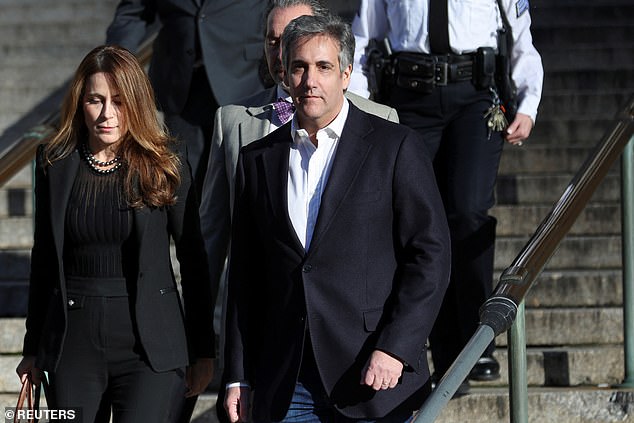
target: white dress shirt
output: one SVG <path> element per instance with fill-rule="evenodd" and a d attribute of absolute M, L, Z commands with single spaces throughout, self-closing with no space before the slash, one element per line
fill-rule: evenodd
<path fill-rule="evenodd" d="M 356 42 L 354 71 L 352 75 L 349 90 L 363 96 L 368 97 L 367 80 L 362 71 L 362 65 L 365 61 L 364 51 L 369 39 L 389 39 L 393 52 L 430 53 L 428 26 L 429 0 L 361 0 L 360 9 L 352 24 Z M 511 55 L 512 76 L 518 90 L 519 107 L 517 112 L 529 115 L 535 121 L 543 84 L 543 69 L 540 55 L 533 45 L 530 30 L 531 19 L 528 8 L 528 0 L 501 0 L 512 29 L 514 43 Z M 503 26 L 496 0 L 448 0 L 449 41 L 453 54 L 475 53 L 479 47 L 492 47 L 497 49 L 497 30 Z"/>
<path fill-rule="evenodd" d="M 317 141 L 317 147 L 312 143 L 306 130 L 298 128 L 297 120 L 293 118 L 291 129 L 293 140 L 290 151 L 287 192 L 288 211 L 291 222 L 299 239 L 307 252 L 309 248 L 317 219 L 322 195 L 328 179 L 337 147 L 348 113 L 349 107 L 348 100 L 344 98 L 342 109 L 334 120 L 327 126 L 319 130 L 316 135 Z"/>

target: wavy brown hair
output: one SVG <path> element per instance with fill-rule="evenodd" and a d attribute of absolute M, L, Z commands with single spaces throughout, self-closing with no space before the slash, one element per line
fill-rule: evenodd
<path fill-rule="evenodd" d="M 149 79 L 133 54 L 121 47 L 113 46 L 99 46 L 90 51 L 82 61 L 75 73 L 63 103 L 61 113 L 60 128 L 45 148 L 45 160 L 48 165 L 71 154 L 83 142 L 87 142 L 87 134 L 82 105 L 86 82 L 92 75 L 104 72 L 112 89 L 118 91 L 121 100 L 125 126 L 125 132 L 117 145 L 117 154 L 121 156 L 124 164 L 124 189 L 128 203 L 134 207 L 159 207 L 174 204 L 176 199 L 175 192 L 180 182 L 179 159 L 169 146 L 175 141 L 168 135 L 158 119 L 153 91 Z"/>

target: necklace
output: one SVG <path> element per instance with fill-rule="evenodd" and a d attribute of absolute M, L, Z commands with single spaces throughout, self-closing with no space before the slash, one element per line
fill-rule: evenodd
<path fill-rule="evenodd" d="M 120 156 L 116 156 L 111 160 L 104 162 L 98 160 L 94 156 L 90 151 L 86 143 L 82 143 L 82 147 L 81 149 L 82 155 L 91 168 L 93 170 L 99 174 L 109 174 L 114 172 L 120 168 L 122 164 Z M 106 169 L 102 169 L 113 165 L 115 166 Z"/>

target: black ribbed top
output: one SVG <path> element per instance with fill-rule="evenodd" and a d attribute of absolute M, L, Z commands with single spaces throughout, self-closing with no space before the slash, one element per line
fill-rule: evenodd
<path fill-rule="evenodd" d="M 132 227 L 133 218 L 131 210 L 124 200 L 122 174 L 121 170 L 108 174 L 99 174 L 92 170 L 86 162 L 82 159 L 72 190 L 66 213 L 65 226 L 64 269 L 67 278 L 114 279 L 122 279 L 133 274 L 133 266 L 137 259 L 133 246 Z"/>

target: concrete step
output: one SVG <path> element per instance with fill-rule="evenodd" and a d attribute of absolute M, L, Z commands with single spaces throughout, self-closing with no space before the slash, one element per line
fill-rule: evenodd
<path fill-rule="evenodd" d="M 634 391 L 611 388 L 580 387 L 575 389 L 561 388 L 529 388 L 528 399 L 528 415 L 530 423 L 594 423 L 631 422 L 634 411 Z M 436 423 L 468 423 L 475 422 L 498 423 L 508 423 L 510 419 L 508 390 L 503 388 L 473 387 L 470 394 L 450 401 L 436 420 Z M 214 392 L 199 396 L 192 421 L 196 423 L 218 423 L 215 410 L 217 396 Z"/>
<path fill-rule="evenodd" d="M 526 337 L 527 345 L 534 347 L 538 346 L 549 347 L 557 346 L 561 347 L 582 346 L 600 346 L 622 344 L 623 340 L 623 307 L 578 307 L 576 308 L 527 308 L 525 315 Z M 495 339 L 498 346 L 507 346 L 506 334 L 502 334 Z"/>
<path fill-rule="evenodd" d="M 6 77 L 6 82 L 0 84 L 3 94 L 0 100 L 0 110 L 5 110 L 10 114 L 23 113 L 25 105 L 32 107 L 36 105 L 45 98 L 44 93 L 56 89 L 66 81 L 58 78 L 61 74 L 69 77 L 74 68 L 77 64 L 76 60 L 71 60 L 66 63 L 60 63 L 50 67 L 55 69 L 56 77 L 50 77 L 47 81 L 43 81 L 38 88 L 37 82 L 33 80 L 24 80 L 25 74 L 30 73 L 22 69 L 16 67 L 10 74 L 7 72 L 0 72 L 0 77 Z M 13 80 L 14 84 L 1 86 L 8 83 Z"/>
<path fill-rule="evenodd" d="M 561 21 L 559 26 L 555 27 L 547 20 L 543 23 L 537 19 L 533 19 L 531 29 L 534 43 L 539 51 L 540 46 L 554 45 L 569 46 L 603 46 L 608 47 L 613 45 L 619 46 L 630 41 L 634 30 L 634 24 L 632 20 L 626 21 L 620 20 L 617 22 L 599 22 L 595 25 L 590 26 L 582 22 L 568 21 Z"/>
<path fill-rule="evenodd" d="M 552 210 L 552 206 L 540 205 L 500 205 L 493 208 L 489 214 L 497 218 L 498 222 L 496 232 L 498 236 L 513 236 L 532 235 L 540 224 Z M 586 206 L 570 230 L 568 234 L 579 235 L 621 235 L 621 203 L 592 203 Z"/>
<path fill-rule="evenodd" d="M 49 6 L 53 7 L 58 3 L 60 3 L 60 0 L 2 0 L 3 7 L 6 6 L 25 6 L 29 5 L 40 6 Z M 84 3 L 96 4 L 100 2 L 113 5 L 113 10 L 119 0 L 100 0 L 98 1 L 93 0 Z M 82 3 L 78 0 L 63 0 L 64 3 L 68 4 L 77 3 Z M 41 10 L 38 10 L 38 14 L 42 12 Z"/>
<path fill-rule="evenodd" d="M 31 190 L 20 189 L 16 188 L 7 188 L 5 189 L 0 189 L 0 218 L 13 217 L 24 217 L 32 215 L 32 203 L 33 205 Z"/>
<path fill-rule="evenodd" d="M 532 387 L 555 386 L 597 386 L 607 384 L 614 385 L 622 382 L 624 377 L 624 362 L 623 345 L 615 344 L 616 345 L 561 347 L 528 347 L 526 355 L 527 361 L 527 384 Z M 500 362 L 500 378 L 494 381 L 486 382 L 470 382 L 473 387 L 483 387 L 508 386 L 509 382 L 508 352 L 507 348 L 497 348 L 493 356 Z M 430 354 L 427 359 L 432 363 Z"/>
<path fill-rule="evenodd" d="M 26 316 L 28 307 L 28 292 L 29 286 L 28 279 L 24 279 L 22 280 L 0 280 L 0 318 L 21 318 Z"/>
<path fill-rule="evenodd" d="M 36 86 L 40 83 L 41 96 L 37 100 L 44 98 L 51 91 L 61 85 L 69 79 L 82 58 L 77 56 L 76 60 L 70 59 L 46 64 L 47 70 L 51 70 L 43 75 L 40 68 L 35 68 L 31 66 L 17 67 L 13 69 L 7 69 L 1 73 L 2 79 L 0 82 L 0 88 L 4 90 L 13 87 L 18 87 L 21 89 L 25 89 L 27 94 L 38 87 Z M 33 94 L 28 97 L 34 97 Z M 89 52 L 86 49 L 85 53 Z"/>
<path fill-rule="evenodd" d="M 3 52 L 5 52 L 3 59 L 3 67 L 0 72 L 7 72 L 12 71 L 30 66 L 41 66 L 42 63 L 57 62 L 69 63 L 76 67 L 79 63 L 74 59 L 83 57 L 89 50 L 95 46 L 95 42 L 76 40 L 72 43 L 59 44 L 54 46 L 39 45 L 31 46 L 24 46 L 17 43 L 9 45 L 3 46 Z M 72 76 L 69 73 L 68 77 Z"/>
<path fill-rule="evenodd" d="M 16 122 L 42 98 L 69 78 L 83 56 L 92 48 L 105 40 L 105 31 L 113 16 L 119 0 L 86 1 L 32 0 L 3 0 L 0 16 L 0 48 L 2 52 L 2 66 L 0 66 L 0 90 L 3 94 L 0 98 L 0 133 Z"/>
<path fill-rule="evenodd" d="M 540 346 L 545 347 L 559 346 L 596 347 L 610 345 L 618 345 L 623 342 L 622 307 L 588 307 L 554 308 L 535 308 L 527 307 L 525 317 L 527 345 L 534 347 Z M 22 318 L 1 318 L 0 323 L 0 339 L 4 341 L 0 354 L 7 353 L 14 353 L 21 350 L 21 343 L 25 331 Z M 497 345 L 503 347 L 507 345 L 506 335 L 502 334 L 496 338 Z"/>
<path fill-rule="evenodd" d="M 592 70 L 610 68 L 621 68 L 634 66 L 634 42 L 630 45 L 616 46 L 607 49 L 606 46 L 586 46 L 571 48 L 567 46 L 554 46 L 551 48 L 543 48 L 539 50 L 544 66 L 550 71 L 577 69 L 580 70 Z M 634 35 L 634 29 L 631 34 Z"/>
<path fill-rule="evenodd" d="M 20 354 L 22 350 L 24 334 L 25 334 L 25 318 L 8 318 L 4 317 L 0 319 L 0 357 L 14 354 Z M 0 387 L 0 393 L 2 390 Z"/>
<path fill-rule="evenodd" d="M 604 92 L 600 93 L 587 91 L 582 93 L 562 90 L 558 92 L 543 92 L 539 108 L 539 120 L 543 116 L 551 117 L 555 116 L 566 117 L 572 115 L 586 115 L 590 113 L 599 113 L 604 114 L 608 113 L 612 116 L 621 111 L 631 95 L 631 93 L 621 91 L 617 92 Z M 634 63 L 634 48 L 632 48 L 630 54 Z M 568 64 L 573 59 L 567 58 Z M 587 60 L 593 60 L 591 57 Z"/>
<path fill-rule="evenodd" d="M 12 355 L 4 355 L 0 355 L 0 392 L 4 393 L 11 392 L 17 393 L 20 389 L 20 381 L 15 371 L 16 367 L 21 359 L 21 355 L 16 354 Z M 13 403 L 10 407 L 15 407 L 15 403 Z M 17 400 L 17 395 L 14 400 Z"/>
<path fill-rule="evenodd" d="M 621 89 L 625 92 L 633 92 L 634 84 L 634 68 L 630 66 L 628 67 L 617 67 L 610 69 L 603 69 L 597 68 L 593 70 L 580 69 L 556 70 L 557 69 L 550 70 L 546 62 L 544 66 L 546 74 L 544 80 L 543 93 L 556 92 L 563 89 L 568 90 L 578 90 L 582 91 L 593 90 L 600 92 L 607 90 Z"/>
<path fill-rule="evenodd" d="M 632 5 L 631 0 L 531 0 L 530 4 L 532 8 L 531 11 L 534 9 L 542 9 L 557 8 L 567 6 L 584 7 L 593 7 L 604 6 L 608 7 L 627 6 Z"/>
<path fill-rule="evenodd" d="M 29 277 L 30 265 L 30 249 L 2 249 L 0 252 L 0 270 L 1 268 L 0 282 L 4 281 L 23 280 Z"/>
<path fill-rule="evenodd" d="M 0 249 L 26 249 L 32 247 L 33 239 L 33 224 L 31 216 L 25 217 L 9 217 L 0 219 Z"/>
<path fill-rule="evenodd" d="M 514 175 L 507 174 L 498 176 L 495 191 L 498 205 L 552 205 L 559 200 L 573 179 L 572 175 L 561 174 L 539 175 L 535 174 L 525 175 Z M 597 187 L 591 198 L 592 202 L 605 202 L 612 203 L 620 201 L 620 176 L 612 172 L 607 174 Z"/>
<path fill-rule="evenodd" d="M 591 115 L 572 117 L 565 119 L 559 119 L 538 115 L 536 124 L 530 136 L 528 142 L 544 145 L 570 145 L 591 147 L 596 145 L 602 140 L 606 133 L 614 127 L 615 117 L 615 113 L 610 113 L 611 116 L 602 117 Z"/>
<path fill-rule="evenodd" d="M 80 20 L 72 22 L 43 22 L 37 25 L 31 25 L 19 22 L 7 23 L 0 25 L 0 39 L 11 40 L 24 47 L 37 46 L 59 45 L 60 40 L 74 40 L 74 43 L 83 43 L 92 42 L 101 44 L 105 39 L 105 31 L 109 22 L 105 20 L 101 22 L 93 22 L 90 20 Z"/>
<path fill-rule="evenodd" d="M 527 306 L 532 308 L 541 307 L 554 308 L 599 307 L 603 306 L 612 307 L 622 305 L 623 286 L 622 275 L 619 269 L 609 270 L 584 270 L 544 271 L 534 283 L 525 300 Z M 24 267 L 24 274 L 11 279 L 3 278 L 0 282 L 0 317 L 22 317 L 26 315 L 28 300 L 28 262 Z M 499 283 L 500 272 L 504 269 L 498 269 L 492 281 L 493 288 Z"/>
<path fill-rule="evenodd" d="M 622 307 L 623 295 L 623 277 L 620 269 L 612 270 L 569 270 L 561 271 L 547 270 L 542 272 L 526 295 L 525 301 L 526 307 L 531 309 L 540 307 L 551 308 L 614 307 Z M 499 281 L 499 274 L 497 274 L 494 282 L 495 286 Z"/>
<path fill-rule="evenodd" d="M 574 235 L 567 235 L 547 265 L 548 269 L 610 269 L 621 268 L 621 237 L 617 235 Z M 0 248 L 26 250 L 31 248 L 32 244 L 31 218 L 9 218 L 0 220 Z M 510 265 L 529 240 L 531 233 L 524 236 L 498 236 L 496 243 L 496 255 L 495 260 L 496 268 L 502 269 Z M 3 260 L 17 260 L 17 262 L 25 262 L 27 255 L 23 253 L 19 256 L 7 255 Z M 16 268 L 20 273 L 22 268 Z"/>
<path fill-rule="evenodd" d="M 529 388 L 528 418 L 530 423 L 593 423 L 630 422 L 634 407 L 632 391 L 609 388 L 580 387 L 575 389 L 555 388 Z M 500 388 L 472 388 L 471 394 L 451 401 L 435 422 L 440 423 L 465 423 L 469 422 L 506 423 L 510 422 L 508 390 Z M 205 393 L 198 398 L 191 422 L 196 423 L 218 423 L 215 410 L 217 394 L 213 393 Z M 15 407 L 16 394 L 0 394 L 0 403 L 7 407 Z"/>
<path fill-rule="evenodd" d="M 582 146 L 571 144 L 566 145 L 548 144 L 538 144 L 539 139 L 532 136 L 522 147 L 518 147 L 505 144 L 500 164 L 499 171 L 500 176 L 527 174 L 541 175 L 559 173 L 572 175 L 576 174 L 584 163 L 595 150 L 599 140 L 593 145 Z M 620 163 L 615 163 L 611 169 L 611 173 L 619 173 Z"/>
<path fill-rule="evenodd" d="M 603 26 L 630 25 L 633 18 L 634 20 L 634 7 L 631 3 L 618 5 L 594 3 L 583 6 L 573 7 L 561 3 L 557 1 L 553 1 L 548 4 L 537 5 L 535 2 L 530 2 L 532 7 L 530 12 L 533 23 L 533 32 L 539 31 L 543 28 L 561 28 L 567 25 L 582 25 L 585 27 L 591 27 L 599 25 Z"/>
<path fill-rule="evenodd" d="M 616 384 L 622 381 L 624 373 L 623 345 L 606 345 L 604 346 L 588 346 L 559 348 L 549 347 L 543 348 L 531 347 L 527 348 L 527 379 L 529 386 L 566 386 Z M 20 359 L 24 329 L 22 319 L 2 319 L 0 323 L 0 339 L 11 347 L 11 351 L 3 351 L 0 357 L 0 392 L 9 392 L 16 387 L 14 369 Z M 508 373 L 508 353 L 506 348 L 498 347 L 494 355 L 500 363 L 501 373 L 500 379 L 489 382 L 473 382 L 473 386 L 507 386 L 509 382 Z M 10 320 L 22 323 L 21 331 L 11 339 L 7 339 L 2 327 L 8 324 Z M 427 358 L 433 371 L 433 366 L 430 353 Z M 6 346 L 2 350 L 9 350 Z"/>
<path fill-rule="evenodd" d="M 584 236 L 568 235 L 562 241 L 559 247 L 546 264 L 545 270 L 555 271 L 572 270 L 597 270 L 601 269 L 610 270 L 619 269 L 622 263 L 621 256 L 621 236 Z M 519 254 L 530 239 L 526 237 L 498 237 L 496 241 L 495 268 L 500 269 L 508 267 Z"/>
<path fill-rule="evenodd" d="M 633 422 L 634 404 L 634 392 L 630 390 L 621 390 L 613 388 L 581 387 L 577 388 L 528 388 L 528 421 L 532 423 L 584 423 Z M 471 394 L 452 400 L 435 421 L 439 423 L 465 423 L 470 422 L 507 423 L 511 421 L 508 390 L 503 388 L 473 388 Z"/>
<path fill-rule="evenodd" d="M 32 190 L 32 170 L 31 166 L 26 166 L 21 170 L 19 171 L 3 186 L 0 188 L 20 188 L 25 189 Z"/>
<path fill-rule="evenodd" d="M 513 204 L 516 200 L 506 192 L 501 190 L 506 189 L 501 186 L 498 190 L 498 200 L 500 204 L 492 208 L 490 214 L 498 219 L 497 234 L 503 236 L 529 235 L 533 234 L 538 225 L 549 213 L 555 200 L 550 204 Z M 0 190 L 0 219 L 8 218 L 13 219 L 7 224 L 9 240 L 4 240 L 5 247 L 18 246 L 30 246 L 32 239 L 26 238 L 14 239 L 16 231 L 25 233 L 32 229 L 31 217 L 33 200 L 30 191 L 15 189 Z M 591 203 L 587 205 L 571 229 L 571 233 L 576 234 L 616 234 L 620 233 L 620 203 L 603 201 L 599 203 Z M 0 228 L 5 225 L 0 220 Z M 4 242 L 0 241 L 0 246 Z"/>
<path fill-rule="evenodd" d="M 3 3 L 3 12 L 0 16 L 0 25 L 10 24 L 18 22 L 27 26 L 34 26 L 46 23 L 56 22 L 66 24 L 71 20 L 77 22 L 82 20 L 94 22 L 105 21 L 112 19 L 117 2 L 116 0 L 108 0 L 96 2 L 92 1 L 40 1 L 36 2 L 24 1 L 6 4 L 6 0 Z M 42 13 L 43 3 L 47 3 L 46 9 L 46 13 Z"/>

